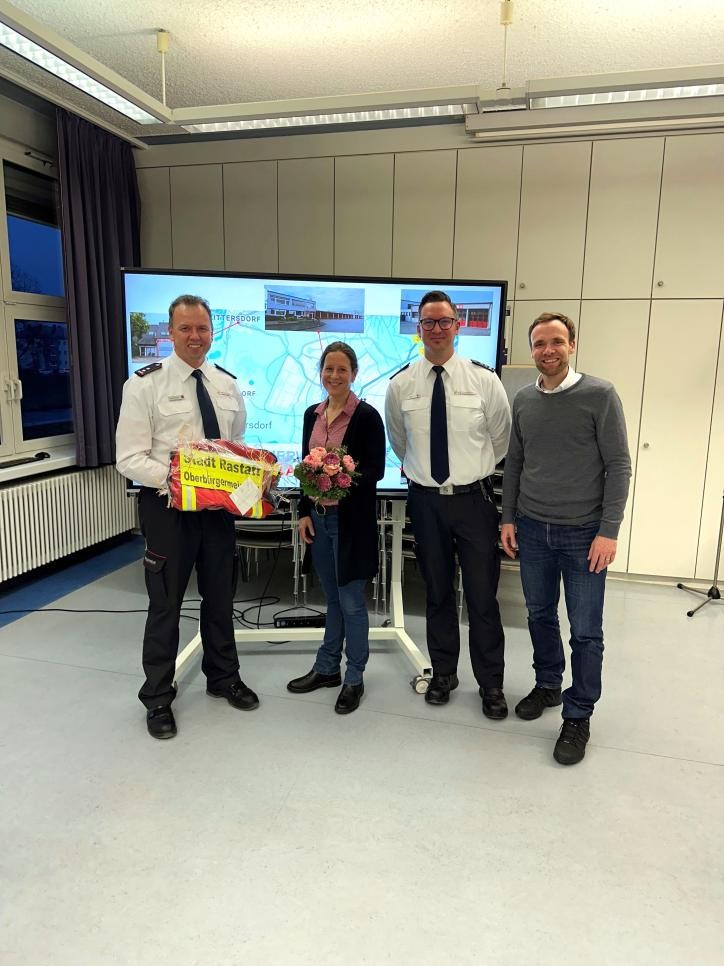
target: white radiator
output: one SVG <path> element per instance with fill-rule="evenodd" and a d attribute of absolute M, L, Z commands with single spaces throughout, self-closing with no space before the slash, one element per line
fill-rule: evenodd
<path fill-rule="evenodd" d="M 125 482 L 112 465 L 100 468 L 59 474 L 42 479 L 0 488 L 0 582 L 132 529 L 135 525 L 135 502 L 127 496 Z"/>

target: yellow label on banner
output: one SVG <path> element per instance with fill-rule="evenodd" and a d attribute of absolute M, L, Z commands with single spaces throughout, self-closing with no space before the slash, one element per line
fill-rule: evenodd
<path fill-rule="evenodd" d="M 236 489 L 248 479 L 261 489 L 264 472 L 278 472 L 278 465 L 251 461 L 247 459 L 206 451 L 188 449 L 181 447 L 179 451 L 179 480 L 182 488 L 191 487 L 230 492 Z"/>

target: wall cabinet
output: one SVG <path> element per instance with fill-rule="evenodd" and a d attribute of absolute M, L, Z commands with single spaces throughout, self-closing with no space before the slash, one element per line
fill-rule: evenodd
<path fill-rule="evenodd" d="M 664 141 L 663 137 L 601 141 L 594 143 L 593 148 L 585 254 L 583 297 L 591 299 L 630 299 L 650 297 L 655 248 Z"/>
<path fill-rule="evenodd" d="M 625 417 L 633 475 L 636 470 L 642 393 L 649 319 L 650 303 L 648 299 L 632 301 L 582 301 L 578 348 L 575 365 L 576 370 L 606 379 L 613 383 L 621 400 Z M 611 571 L 626 572 L 627 566 L 633 500 L 633 476 L 628 500 L 619 536 L 616 560 Z"/>
<path fill-rule="evenodd" d="M 591 153 L 591 142 L 530 145 L 524 147 L 516 288 L 515 299 L 579 299 L 581 295 Z"/>
<path fill-rule="evenodd" d="M 170 169 L 170 185 L 173 265 L 175 269 L 207 269 L 218 270 L 224 263 L 223 206 L 222 166 L 218 164 L 175 167 Z"/>
<path fill-rule="evenodd" d="M 686 576 L 695 572 L 721 325 L 722 305 L 718 300 L 655 301 L 652 305 L 646 362 L 640 434 L 633 502 L 629 560 L 629 570 L 635 573 L 668 576 Z"/>
<path fill-rule="evenodd" d="M 338 157 L 335 161 L 334 196 L 335 206 L 334 269 L 336 275 L 366 275 L 376 277 L 390 277 L 392 265 L 392 228 L 394 155 Z"/>
<path fill-rule="evenodd" d="M 392 275 L 400 277 L 445 279 L 451 277 L 455 210 L 455 185 L 457 152 L 452 150 L 403 153 L 395 156 L 393 250 Z"/>
<path fill-rule="evenodd" d="M 509 286 L 509 296 L 513 297 L 518 238 L 518 225 L 522 160 L 522 146 L 508 147 L 490 147 L 458 151 L 453 270 L 453 277 L 457 279 L 506 280 Z"/>
<path fill-rule="evenodd" d="M 141 255 L 142 265 L 149 268 L 169 268 L 173 266 L 170 184 L 170 171 L 168 167 L 139 169 L 137 175 L 142 217 L 141 232 Z"/>
<path fill-rule="evenodd" d="M 279 161 L 278 166 L 278 194 L 279 272 L 292 274 L 332 274 L 334 269 L 334 161 L 331 157 Z"/>
<path fill-rule="evenodd" d="M 654 298 L 724 298 L 724 133 L 667 137 L 664 160 L 653 293 Z"/>
<path fill-rule="evenodd" d="M 223 165 L 224 254 L 226 270 L 245 272 L 278 272 L 277 195 L 277 161 L 259 161 Z"/>
<path fill-rule="evenodd" d="M 719 345 L 717 375 L 710 434 L 709 437 L 707 466 L 696 567 L 696 577 L 710 582 L 713 576 L 724 488 L 724 326 L 723 324 Z M 719 578 L 724 581 L 724 554 L 720 561 Z"/>

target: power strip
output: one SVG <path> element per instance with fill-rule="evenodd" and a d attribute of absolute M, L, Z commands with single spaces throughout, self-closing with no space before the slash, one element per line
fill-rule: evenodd
<path fill-rule="evenodd" d="M 309 627 L 320 628 L 325 627 L 326 619 L 324 614 L 309 616 L 290 616 L 274 617 L 274 624 L 275 628 L 302 628 Z"/>

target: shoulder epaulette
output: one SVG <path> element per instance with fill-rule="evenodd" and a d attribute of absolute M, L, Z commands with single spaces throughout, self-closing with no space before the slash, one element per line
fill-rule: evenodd
<path fill-rule="evenodd" d="M 135 375 L 140 377 L 144 377 L 162 368 L 161 362 L 156 362 L 136 370 Z"/>
<path fill-rule="evenodd" d="M 479 361 L 475 360 L 470 360 L 473 365 L 483 368 L 495 374 L 495 370 L 487 365 Z"/>
<path fill-rule="evenodd" d="M 226 374 L 232 378 L 236 380 L 238 378 L 234 374 L 225 369 L 219 365 L 215 363 L 214 364 L 215 368 Z"/>
<path fill-rule="evenodd" d="M 410 362 L 403 367 L 394 373 L 390 376 L 390 380 L 395 378 L 398 375 L 403 372 L 408 368 L 409 368 Z"/>

